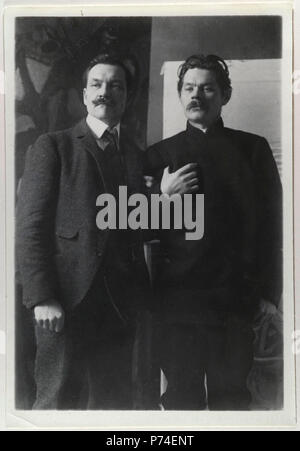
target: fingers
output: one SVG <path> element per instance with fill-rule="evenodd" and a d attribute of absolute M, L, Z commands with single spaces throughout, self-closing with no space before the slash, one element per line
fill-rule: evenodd
<path fill-rule="evenodd" d="M 57 322 L 57 318 L 53 318 L 49 323 L 49 328 L 48 330 L 52 332 L 55 332 Z"/>
<path fill-rule="evenodd" d="M 39 320 L 35 319 L 36 325 L 39 327 L 44 328 L 44 320 L 42 319 Z"/>
<path fill-rule="evenodd" d="M 265 313 L 266 311 L 266 306 L 263 304 L 261 304 L 260 309 L 262 313 Z"/>
<path fill-rule="evenodd" d="M 65 315 L 63 310 L 52 311 L 47 308 L 46 309 L 40 308 L 35 309 L 35 322 L 37 326 L 45 330 L 58 333 L 61 332 L 64 327 L 65 319 Z"/>
<path fill-rule="evenodd" d="M 174 179 L 174 175 L 169 173 L 169 167 L 165 167 L 161 182 L 161 192 L 164 194 L 168 194 L 172 193 L 172 180 Z"/>
<path fill-rule="evenodd" d="M 198 184 L 198 178 L 196 178 L 198 177 L 194 178 L 188 182 L 190 183 L 188 184 L 193 185 Z"/>
<path fill-rule="evenodd" d="M 199 191 L 199 185 L 194 185 L 192 186 L 185 186 L 185 187 L 181 189 L 180 194 L 183 195 L 187 194 L 191 194 L 195 193 Z"/>
<path fill-rule="evenodd" d="M 264 314 L 275 315 L 277 311 L 277 309 L 275 305 L 270 302 L 265 300 L 261 300 L 260 305 L 260 312 Z"/>
<path fill-rule="evenodd" d="M 189 193 L 194 193 L 198 191 L 199 191 L 199 185 L 194 185 L 189 188 Z"/>
<path fill-rule="evenodd" d="M 61 332 L 64 326 L 64 318 L 63 316 L 59 318 L 56 318 L 56 317 L 50 320 L 49 319 L 41 320 L 36 321 L 36 325 L 41 328 L 45 330 L 47 330 L 51 332 L 55 332 L 57 333 Z"/>
<path fill-rule="evenodd" d="M 182 180 L 187 183 L 187 182 L 191 182 L 194 178 L 195 179 L 198 181 L 197 173 L 193 171 L 194 172 L 191 172 L 181 176 Z"/>
<path fill-rule="evenodd" d="M 37 326 L 45 330 L 54 331 L 53 325 L 53 321 L 50 321 L 50 320 L 46 318 L 44 319 L 35 320 Z"/>
<path fill-rule="evenodd" d="M 64 322 L 65 318 L 64 319 L 64 314 L 62 314 L 60 318 L 57 319 L 57 322 L 55 327 L 55 331 L 56 333 L 60 333 L 62 330 L 64 326 Z"/>
<path fill-rule="evenodd" d="M 190 193 L 194 193 L 199 191 L 200 189 L 198 178 L 194 178 L 188 182 L 187 183 L 188 188 Z"/>
<path fill-rule="evenodd" d="M 183 186 L 184 186 L 183 190 L 183 194 L 192 194 L 200 191 L 199 181 L 197 177 L 192 177 L 191 175 L 191 179 L 189 176 L 188 178 L 184 180 Z"/>
<path fill-rule="evenodd" d="M 198 167 L 198 164 L 196 163 L 189 163 L 176 171 L 178 175 L 183 175 L 188 173 L 194 170 Z"/>
<path fill-rule="evenodd" d="M 44 321 L 43 328 L 46 330 L 50 330 L 51 324 L 49 319 L 45 319 Z"/>
<path fill-rule="evenodd" d="M 172 195 L 177 193 L 182 195 L 183 194 L 194 193 L 199 191 L 199 181 L 195 170 L 199 165 L 196 163 L 190 163 L 170 174 L 170 167 L 165 167 L 161 183 L 161 192 L 164 194 Z"/>
<path fill-rule="evenodd" d="M 37 326 L 46 330 L 49 329 L 50 324 L 48 319 L 41 317 L 37 317 L 36 319 L 35 317 L 35 322 Z"/>

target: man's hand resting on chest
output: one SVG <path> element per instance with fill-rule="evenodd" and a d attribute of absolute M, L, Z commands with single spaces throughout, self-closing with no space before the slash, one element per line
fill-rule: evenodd
<path fill-rule="evenodd" d="M 162 179 L 161 184 L 161 192 L 170 196 L 177 194 L 183 195 L 186 194 L 191 194 L 197 192 L 199 189 L 199 184 L 196 171 L 197 163 L 190 163 L 183 167 L 172 173 L 169 172 L 169 167 L 165 168 Z"/>
<path fill-rule="evenodd" d="M 34 309 L 34 313 L 36 324 L 46 330 L 59 333 L 63 330 L 65 319 L 65 315 L 64 311 L 61 306 L 57 301 L 53 300 L 49 300 L 38 305 Z"/>

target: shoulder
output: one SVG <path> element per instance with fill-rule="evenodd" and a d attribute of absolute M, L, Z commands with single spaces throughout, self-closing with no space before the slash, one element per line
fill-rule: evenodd
<path fill-rule="evenodd" d="M 44 147 L 56 147 L 59 143 L 71 138 L 73 134 L 74 127 L 72 128 L 71 128 L 59 131 L 52 132 L 48 132 L 41 135 L 37 138 L 35 145 L 41 145 Z"/>
<path fill-rule="evenodd" d="M 249 156 L 254 157 L 258 153 L 271 152 L 270 146 L 266 138 L 262 136 L 244 131 L 228 128 L 224 128 L 224 132 L 230 140 L 241 152 L 249 154 Z"/>
<path fill-rule="evenodd" d="M 164 161 L 168 161 L 171 156 L 171 154 L 177 147 L 181 148 L 182 147 L 181 143 L 185 140 L 186 132 L 184 131 L 156 143 L 150 146 L 147 150 L 147 155 L 151 158 L 155 155 L 159 155 Z"/>
<path fill-rule="evenodd" d="M 55 165 L 59 163 L 62 159 L 62 155 L 66 154 L 72 154 L 73 144 L 72 142 L 74 138 L 72 135 L 73 128 L 68 129 L 54 132 L 48 132 L 43 134 L 39 136 L 33 145 L 28 149 L 26 159 L 31 165 L 35 164 L 45 166 Z"/>
<path fill-rule="evenodd" d="M 42 150 L 47 151 L 50 153 L 55 153 L 59 158 L 63 155 L 73 155 L 73 149 L 76 144 L 77 139 L 78 135 L 78 123 L 76 125 L 70 128 L 58 131 L 50 132 L 43 134 L 38 138 L 33 147 L 37 152 L 41 152 Z"/>
<path fill-rule="evenodd" d="M 262 136 L 240 130 L 237 130 L 228 128 L 224 128 L 224 132 L 229 140 L 238 151 L 240 155 L 244 158 L 253 166 L 260 164 L 262 160 L 267 160 L 273 164 L 272 161 L 274 159 L 272 150 L 266 138 Z"/>
<path fill-rule="evenodd" d="M 156 143 L 148 147 L 147 151 L 145 153 L 145 166 L 149 173 L 154 170 L 167 166 L 172 158 L 172 156 L 178 147 L 180 149 L 184 147 L 182 144 L 185 138 L 185 132 L 181 132 L 177 134 Z"/>
<path fill-rule="evenodd" d="M 150 146 L 149 145 L 148 151 L 162 151 L 160 152 L 166 151 L 173 148 L 180 143 L 185 139 L 186 132 L 184 131 L 179 133 L 168 138 L 162 140 Z"/>
<path fill-rule="evenodd" d="M 253 145 L 257 145 L 264 144 L 268 141 L 265 138 L 259 135 L 244 131 L 225 127 L 224 130 L 225 134 L 230 138 L 235 141 L 244 144 Z"/>

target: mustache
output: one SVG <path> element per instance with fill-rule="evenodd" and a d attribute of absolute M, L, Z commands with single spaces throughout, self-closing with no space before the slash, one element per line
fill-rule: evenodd
<path fill-rule="evenodd" d="M 199 100 L 192 100 L 187 106 L 187 110 L 189 110 L 193 108 L 198 107 L 202 109 L 206 109 L 207 107 L 207 105 L 203 102 Z"/>
<path fill-rule="evenodd" d="M 93 102 L 93 103 L 95 106 L 104 105 L 113 106 L 114 104 L 114 102 L 110 99 L 103 97 L 102 97 L 95 99 Z"/>

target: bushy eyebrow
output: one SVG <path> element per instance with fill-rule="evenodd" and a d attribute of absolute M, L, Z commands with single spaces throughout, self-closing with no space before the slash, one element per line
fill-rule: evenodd
<path fill-rule="evenodd" d="M 208 82 L 206 83 L 202 83 L 199 85 L 204 86 L 212 86 L 216 84 L 215 82 Z M 193 86 L 197 83 L 187 82 L 182 83 L 186 86 Z"/>
<path fill-rule="evenodd" d="M 118 78 L 114 78 L 108 81 L 111 82 L 118 82 L 122 83 L 123 81 L 122 79 Z M 103 82 L 103 80 L 102 79 L 92 78 L 90 81 L 91 83 L 96 82 Z"/>

